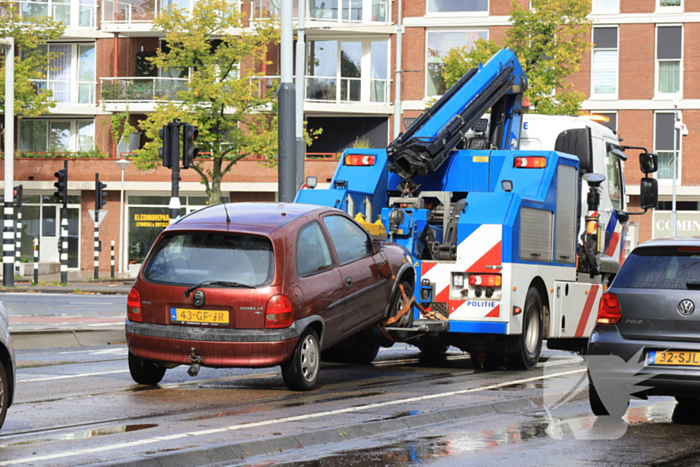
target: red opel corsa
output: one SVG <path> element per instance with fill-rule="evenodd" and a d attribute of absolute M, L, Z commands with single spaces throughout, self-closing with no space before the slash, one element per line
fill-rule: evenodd
<path fill-rule="evenodd" d="M 380 339 L 373 340 L 374 332 L 362 332 L 363 341 L 357 339 L 358 333 L 397 313 L 404 307 L 399 283 L 409 297 L 415 284 L 415 274 L 406 250 L 399 246 L 377 242 L 350 217 L 337 209 L 297 204 L 259 203 L 237 203 L 211 206 L 186 216 L 163 231 L 152 247 L 128 297 L 126 329 L 131 375 L 137 383 L 155 385 L 162 379 L 167 368 L 188 364 L 190 375 L 195 376 L 201 367 L 267 367 L 281 365 L 284 382 L 291 390 L 310 390 L 319 378 L 320 352 L 354 335 L 361 356 L 370 361 L 377 355 Z M 400 319 L 411 319 L 409 312 Z"/>

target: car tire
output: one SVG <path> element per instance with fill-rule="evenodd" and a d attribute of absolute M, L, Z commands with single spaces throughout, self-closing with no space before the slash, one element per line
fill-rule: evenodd
<path fill-rule="evenodd" d="M 166 368 L 149 361 L 136 356 L 133 353 L 129 352 L 128 361 L 130 373 L 134 381 L 139 384 L 155 386 L 161 381 L 166 371 Z"/>
<path fill-rule="evenodd" d="M 355 340 L 355 345 L 351 352 L 349 361 L 352 363 L 361 364 L 369 364 L 376 358 L 381 344 L 361 335 L 358 335 Z"/>
<path fill-rule="evenodd" d="M 543 321 L 543 306 L 541 297 L 537 289 L 532 286 L 528 291 L 523 312 L 523 326 L 521 334 L 517 337 L 513 346 L 508 356 L 507 367 L 514 369 L 524 369 L 529 370 L 534 368 L 540 357 L 543 341 L 543 334 L 544 330 Z"/>
<path fill-rule="evenodd" d="M 400 288 L 397 288 L 389 310 L 389 318 L 396 316 L 400 312 L 404 305 L 403 295 Z M 409 328 L 413 326 L 413 314 L 411 309 L 405 314 L 399 320 L 391 325 L 393 327 L 400 327 Z M 397 341 L 404 341 L 408 336 L 408 331 L 390 331 L 389 335 Z M 403 287 L 407 299 L 413 296 L 414 290 L 410 283 L 404 281 L 399 282 Z"/>
<path fill-rule="evenodd" d="M 609 416 L 608 412 L 599 396 L 597 391 L 589 375 L 589 403 L 592 411 L 594 415 L 599 416 Z"/>
<path fill-rule="evenodd" d="M 315 331 L 308 327 L 300 336 L 291 358 L 286 362 L 281 365 L 283 379 L 288 389 L 295 391 L 309 391 L 314 387 L 318 379 L 321 357 L 318 337 Z"/>
<path fill-rule="evenodd" d="M 10 384 L 8 376 L 4 366 L 0 363 L 0 429 L 3 424 L 6 417 L 7 410 L 9 406 L 10 396 Z"/>

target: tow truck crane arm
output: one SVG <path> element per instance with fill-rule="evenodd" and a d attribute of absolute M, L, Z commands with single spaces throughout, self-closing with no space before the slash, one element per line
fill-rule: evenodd
<path fill-rule="evenodd" d="M 397 189 L 405 196 L 416 196 L 419 189 L 412 177 L 436 171 L 444 162 L 450 153 L 462 143 L 467 143 L 467 133 L 490 108 L 491 113 L 488 137 L 475 139 L 468 143 L 468 149 L 518 149 L 522 117 L 521 111 L 523 94 L 527 87 L 527 79 L 514 52 L 509 49 L 503 49 L 482 66 L 470 70 L 429 109 L 422 114 L 409 128 L 392 142 L 387 149 L 389 169 L 401 178 L 401 184 Z"/>

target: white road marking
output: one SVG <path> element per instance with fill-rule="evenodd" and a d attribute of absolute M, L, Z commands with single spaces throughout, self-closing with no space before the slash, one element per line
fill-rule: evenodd
<path fill-rule="evenodd" d="M 19 380 L 16 382 L 21 383 L 47 381 L 76 378 L 94 376 L 98 376 L 111 374 L 124 373 L 129 372 L 129 370 L 118 370 L 116 371 L 101 372 L 91 373 L 87 373 L 72 375 L 64 375 L 51 377 L 32 379 Z"/>
<path fill-rule="evenodd" d="M 107 305 L 115 305 L 114 303 L 108 302 L 102 302 L 96 301 L 94 302 L 67 302 L 70 304 L 75 304 L 84 305 L 88 304 Z"/>
<path fill-rule="evenodd" d="M 290 422 L 294 422 L 323 417 L 355 412 L 389 406 L 442 398 L 471 393 L 485 391 L 520 384 L 562 376 L 566 376 L 587 371 L 586 369 L 571 371 L 522 379 L 475 388 L 421 396 L 351 407 L 329 411 L 255 422 L 232 425 L 226 427 L 202 430 L 156 437 L 97 447 L 68 451 L 46 455 L 0 462 L 0 466 L 23 464 L 103 452 L 127 448 L 132 449 L 137 446 L 141 446 L 159 442 L 235 431 L 248 428 L 252 428 Z"/>

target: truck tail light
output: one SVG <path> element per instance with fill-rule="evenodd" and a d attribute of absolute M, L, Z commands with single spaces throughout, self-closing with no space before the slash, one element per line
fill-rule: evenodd
<path fill-rule="evenodd" d="M 284 295 L 274 295 L 268 302 L 265 313 L 265 328 L 272 329 L 290 327 L 293 323 L 293 310 L 290 300 Z"/>
<path fill-rule="evenodd" d="M 496 287 L 500 287 L 502 283 L 502 279 L 501 275 L 487 274 L 481 274 L 475 275 L 473 274 L 469 276 L 469 284 L 473 286 Z"/>
<path fill-rule="evenodd" d="M 345 155 L 345 166 L 373 166 L 375 163 L 375 156 L 372 155 L 356 154 Z"/>
<path fill-rule="evenodd" d="M 546 157 L 515 157 L 515 168 L 546 168 Z"/>
<path fill-rule="evenodd" d="M 616 295 L 608 292 L 603 294 L 600 301 L 598 317 L 597 322 L 600 324 L 615 324 L 619 322 L 622 317 L 618 299 Z"/>
<path fill-rule="evenodd" d="M 136 288 L 132 288 L 128 296 L 127 301 L 127 318 L 131 321 L 143 322 L 143 317 L 141 311 L 141 305 L 140 294 Z"/>

